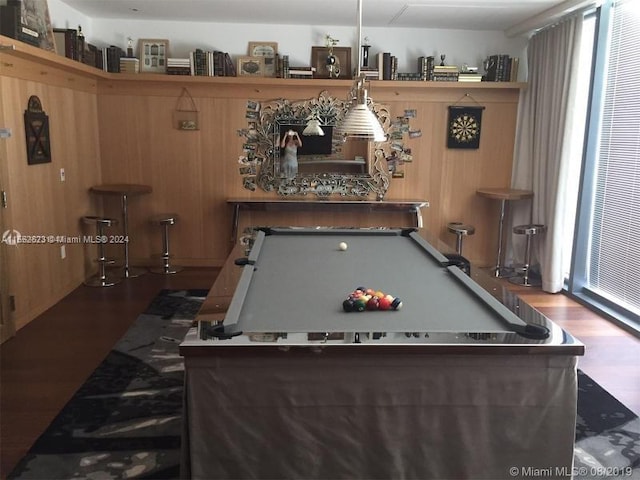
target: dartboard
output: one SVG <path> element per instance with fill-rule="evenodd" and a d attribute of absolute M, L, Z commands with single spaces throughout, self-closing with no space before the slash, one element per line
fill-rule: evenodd
<path fill-rule="evenodd" d="M 451 131 L 451 135 L 457 142 L 464 143 L 470 142 L 478 137 L 480 128 L 477 120 L 474 115 L 466 113 L 461 115 L 460 115 L 453 119 L 450 126 Z"/>
<path fill-rule="evenodd" d="M 475 149 L 479 148 L 482 113 L 484 107 L 450 106 L 449 113 L 447 135 L 447 147 L 457 149 Z"/>

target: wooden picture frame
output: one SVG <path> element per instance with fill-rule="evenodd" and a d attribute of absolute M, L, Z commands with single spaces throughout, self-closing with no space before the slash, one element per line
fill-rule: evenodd
<path fill-rule="evenodd" d="M 166 39 L 139 39 L 139 54 L 140 66 L 139 71 L 142 73 L 166 73 L 167 63 L 167 59 L 169 55 L 169 41 Z"/>
<path fill-rule="evenodd" d="M 237 76 L 244 76 L 261 77 L 265 76 L 265 61 L 264 57 L 258 56 L 259 57 L 249 56 L 242 56 L 237 58 Z"/>
<path fill-rule="evenodd" d="M 276 75 L 276 67 L 278 48 L 277 42 L 269 42 L 251 41 L 248 45 L 248 56 L 255 57 L 264 57 L 264 76 L 268 77 L 272 77 Z"/>
<path fill-rule="evenodd" d="M 315 67 L 314 78 L 327 78 L 348 79 L 352 79 L 353 74 L 351 66 L 351 47 L 332 47 L 334 57 L 336 57 L 336 64 L 338 67 L 340 72 L 338 76 L 331 76 L 327 66 L 326 60 L 329 55 L 330 49 L 324 46 L 312 46 L 311 59 L 311 66 Z"/>

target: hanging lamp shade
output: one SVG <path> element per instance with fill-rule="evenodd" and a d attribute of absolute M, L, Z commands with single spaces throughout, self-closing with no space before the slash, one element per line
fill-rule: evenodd
<path fill-rule="evenodd" d="M 305 128 L 302 133 L 305 136 L 325 136 L 324 132 L 321 127 L 318 118 L 311 118 L 308 122 Z"/>
<path fill-rule="evenodd" d="M 345 137 L 378 142 L 386 141 L 386 136 L 382 127 L 377 117 L 368 107 L 366 89 L 359 82 L 356 103 L 347 112 L 341 124 L 338 128 L 338 132 Z"/>
<path fill-rule="evenodd" d="M 358 53 L 358 62 L 354 87 L 356 92 L 356 101 L 348 110 L 341 124 L 338 128 L 338 132 L 346 138 L 353 138 L 371 141 L 381 142 L 386 140 L 386 136 L 382 127 L 377 117 L 369 108 L 367 104 L 367 92 L 364 86 L 365 80 L 364 75 L 360 73 L 361 55 L 362 0 L 358 0 L 357 9 L 357 30 L 356 34 L 358 41 L 357 49 Z"/>

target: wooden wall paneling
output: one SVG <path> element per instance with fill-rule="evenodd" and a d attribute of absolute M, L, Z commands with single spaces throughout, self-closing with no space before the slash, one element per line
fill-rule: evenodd
<path fill-rule="evenodd" d="M 80 284 L 85 275 L 82 248 L 77 244 L 65 244 L 65 238 L 80 235 L 79 216 L 89 210 L 87 188 L 99 178 L 99 152 L 97 148 L 97 121 L 95 106 L 95 93 L 89 93 L 85 87 L 75 90 L 42 82 L 52 77 L 48 75 L 16 74 L 4 75 L 7 69 L 3 69 L 1 79 L 6 124 L 12 128 L 13 134 L 7 143 L 9 182 L 11 190 L 10 204 L 12 227 L 24 235 L 40 235 L 44 243 L 19 245 L 9 250 L 9 274 L 11 278 L 11 294 L 15 296 L 15 312 L 16 326 L 20 328 Z M 23 115 L 30 95 L 38 95 L 49 118 L 52 158 L 52 162 L 38 165 L 28 165 L 26 159 L 24 124 Z M 60 182 L 60 168 L 65 168 L 66 182 Z M 61 247 L 64 243 L 67 258 L 61 259 Z M 22 77 L 36 78 L 41 81 L 26 80 Z"/>
<path fill-rule="evenodd" d="M 90 93 L 96 93 L 97 84 L 97 80 L 93 77 L 49 65 L 44 65 L 28 59 L 6 55 L 0 61 L 2 68 L 2 75 L 43 84 L 64 88 L 69 88 L 79 91 L 84 91 Z"/>
<path fill-rule="evenodd" d="M 15 334 L 16 327 L 15 326 L 14 314 L 11 310 L 9 297 L 10 293 L 8 254 L 7 250 L 13 247 L 4 242 L 0 242 L 0 343 L 2 343 Z M 7 139 L 0 138 L 0 195 L 3 191 L 6 195 L 10 195 L 10 186 L 8 180 L 9 173 L 8 166 Z M 0 205 L 0 231 L 4 236 L 4 232 L 8 231 L 12 222 L 10 218 L 10 211 Z M 4 109 L 3 95 L 0 95 L 0 128 L 6 128 Z M 5 88 L 2 77 L 0 77 L 0 93 Z"/>
<path fill-rule="evenodd" d="M 221 264 L 227 253 L 231 213 L 225 198 L 272 198 L 276 193 L 244 190 L 239 172 L 238 156 L 242 155 L 242 139 L 236 131 L 247 126 L 245 115 L 247 100 L 266 101 L 284 97 L 294 100 L 316 97 L 324 89 L 337 98 L 346 97 L 351 82 L 338 81 L 335 85 L 308 81 L 291 84 L 287 81 L 264 79 L 246 83 L 232 79 L 206 81 L 190 78 L 184 82 L 166 81 L 160 76 L 150 82 L 101 80 L 98 87 L 100 94 L 99 116 L 101 124 L 115 127 L 101 130 L 104 180 L 151 183 L 155 192 L 145 200 L 147 210 L 129 210 L 133 217 L 164 206 L 168 200 L 173 205 L 188 204 L 185 220 L 174 229 L 176 258 L 187 264 Z M 475 190 L 486 183 L 487 178 L 501 186 L 509 185 L 519 86 L 492 88 L 409 85 L 405 82 L 372 83 L 371 90 L 374 100 L 389 105 L 393 116 L 402 116 L 405 109 L 417 109 L 417 117 L 411 121 L 412 128 L 420 128 L 422 136 L 405 142 L 412 150 L 415 160 L 404 167 L 405 177 L 392 180 L 387 199 L 428 199 L 432 206 L 425 211 L 426 228 L 439 234 L 440 238 L 452 246 L 454 238 L 445 230 L 448 221 L 473 221 L 480 233 L 466 242 L 465 252 L 474 260 L 490 264 L 494 254 L 493 229 L 481 228 L 486 222 L 494 222 L 493 215 L 475 195 Z M 471 151 L 447 150 L 446 145 L 447 107 L 465 98 L 465 92 L 484 107 L 481 148 Z M 200 110 L 200 130 L 196 132 L 180 132 L 173 127 L 169 116 L 184 85 L 188 88 Z M 131 224 L 147 238 L 131 248 L 141 260 L 149 256 L 158 244 L 157 232 L 135 219 Z M 340 220 L 323 215 L 311 219 L 289 214 L 286 220 L 294 224 L 315 224 Z M 359 225 L 363 222 L 353 217 L 342 218 L 342 224 Z M 176 156 L 189 171 L 176 170 Z M 365 224 L 379 224 L 380 218 L 366 219 Z M 255 221 L 283 221 L 273 217 Z M 150 132 L 160 137 L 149 137 Z"/>

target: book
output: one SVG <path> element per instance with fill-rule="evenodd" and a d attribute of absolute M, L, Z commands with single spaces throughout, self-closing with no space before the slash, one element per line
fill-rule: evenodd
<path fill-rule="evenodd" d="M 498 54 L 489 56 L 487 72 L 485 76 L 485 81 L 491 81 L 498 82 L 511 81 L 512 74 L 514 77 L 514 82 L 517 77 L 517 65 L 515 72 L 512 72 L 514 59 L 505 54 Z"/>
<path fill-rule="evenodd" d="M 382 52 L 382 80 L 392 80 L 392 56 L 390 52 Z"/>
<path fill-rule="evenodd" d="M 420 73 L 415 73 L 411 72 L 411 73 L 398 72 L 396 75 L 396 80 L 403 81 L 421 81 L 422 79 L 422 74 Z"/>
<path fill-rule="evenodd" d="M 278 60 L 278 65 L 279 77 L 282 78 L 289 78 L 289 67 L 290 69 L 289 60 L 289 56 L 287 55 L 282 55 Z"/>
<path fill-rule="evenodd" d="M 53 30 L 55 47 L 57 54 L 75 60 L 79 57 L 76 52 L 77 48 L 77 31 L 74 29 L 62 29 L 54 28 Z"/>
<path fill-rule="evenodd" d="M 458 81 L 459 75 L 459 67 L 452 65 L 435 65 L 433 68 L 433 81 L 451 81 L 453 82 Z"/>
<path fill-rule="evenodd" d="M 124 56 L 124 52 L 121 48 L 117 46 L 112 45 L 108 47 L 102 49 L 103 55 L 103 70 L 112 73 L 120 73 L 120 58 Z"/>
<path fill-rule="evenodd" d="M 420 56 L 418 59 L 418 72 L 420 73 L 422 81 L 433 81 L 433 74 L 434 70 L 435 60 L 434 56 Z"/>
<path fill-rule="evenodd" d="M 289 67 L 289 78 L 306 79 L 313 79 L 316 68 L 314 67 Z"/>
<path fill-rule="evenodd" d="M 82 63 L 96 68 L 96 55 L 98 50 L 96 46 L 93 45 L 86 42 L 84 52 L 82 56 Z"/>
<path fill-rule="evenodd" d="M 209 76 L 207 65 L 208 52 L 206 52 L 201 49 L 197 49 L 191 52 L 190 51 L 191 67 L 191 74 L 195 76 Z"/>
<path fill-rule="evenodd" d="M 511 60 L 510 77 L 510 81 L 515 82 L 519 81 L 518 80 L 519 58 L 520 57 L 512 57 Z"/>
<path fill-rule="evenodd" d="M 482 80 L 482 76 L 481 74 L 460 72 L 458 79 L 459 82 L 481 82 Z"/>
<path fill-rule="evenodd" d="M 191 75 L 191 63 L 190 58 L 167 58 L 167 74 L 172 75 Z"/>
<path fill-rule="evenodd" d="M 120 73 L 130 73 L 132 74 L 139 73 L 139 59 L 126 57 L 120 57 L 119 63 Z"/>
<path fill-rule="evenodd" d="M 372 67 L 361 67 L 360 71 L 361 75 L 364 75 L 367 80 L 377 80 L 379 77 L 379 72 L 378 68 Z"/>
<path fill-rule="evenodd" d="M 24 6 L 21 0 L 8 0 L 4 1 L 0 1 L 0 34 L 34 46 L 40 47 L 40 35 L 37 23 L 31 16 L 22 14 L 22 10 Z"/>
<path fill-rule="evenodd" d="M 236 67 L 230 56 L 228 52 L 224 52 L 224 75 L 227 76 L 233 76 L 233 77 L 237 76 Z"/>

